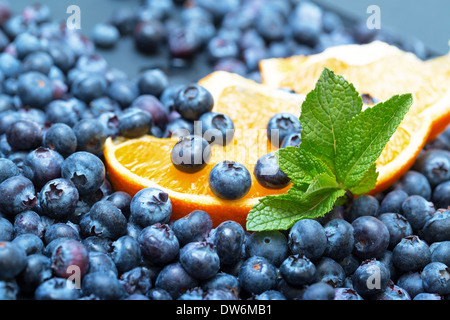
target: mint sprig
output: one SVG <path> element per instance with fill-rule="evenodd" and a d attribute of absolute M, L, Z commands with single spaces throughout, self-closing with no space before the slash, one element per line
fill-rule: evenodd
<path fill-rule="evenodd" d="M 247 217 L 247 229 L 253 231 L 289 229 L 298 220 L 306 218 L 316 218 L 324 215 L 336 205 L 344 203 L 348 191 L 355 195 L 365 194 L 374 188 L 378 177 L 375 162 L 403 119 L 412 104 L 412 94 L 397 95 L 386 101 L 362 111 L 362 99 L 352 84 L 325 67 L 314 89 L 307 96 L 302 105 L 300 120 L 302 127 L 301 137 L 302 141 L 299 147 L 290 147 L 279 149 L 276 153 L 280 169 L 290 177 L 292 185 L 286 194 L 267 196 L 261 199 L 250 211 Z"/>

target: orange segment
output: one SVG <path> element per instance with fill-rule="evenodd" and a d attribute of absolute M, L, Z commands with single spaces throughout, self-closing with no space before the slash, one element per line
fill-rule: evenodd
<path fill-rule="evenodd" d="M 225 147 L 215 145 L 211 148 L 212 156 L 206 167 L 199 172 L 191 174 L 180 172 L 171 164 L 170 155 L 172 146 L 176 143 L 177 139 L 161 139 L 149 136 L 130 140 L 119 139 L 115 140 L 108 139 L 105 146 L 104 153 L 111 183 L 118 190 L 126 191 L 133 195 L 143 188 L 150 187 L 160 188 L 169 194 L 173 207 L 172 218 L 177 219 L 196 209 L 207 211 L 216 225 L 223 221 L 232 219 L 245 226 L 246 215 L 259 198 L 271 194 L 285 193 L 289 187 L 279 190 L 262 188 L 253 176 L 253 169 L 259 157 L 276 149 L 268 142 L 266 130 L 267 121 L 277 112 L 289 112 L 299 116 L 304 96 L 279 91 L 233 74 L 220 71 L 212 74 L 198 82 L 211 92 L 215 100 L 213 111 L 222 112 L 230 116 L 235 126 L 235 134 L 233 140 Z M 214 165 L 225 160 L 234 160 L 246 166 L 252 175 L 252 186 L 248 194 L 242 199 L 230 201 L 218 198 L 209 190 L 208 179 L 209 173 Z"/>

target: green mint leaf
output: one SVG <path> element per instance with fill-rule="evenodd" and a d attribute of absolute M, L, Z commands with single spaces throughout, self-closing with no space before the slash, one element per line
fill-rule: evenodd
<path fill-rule="evenodd" d="M 371 168 L 380 155 L 385 146 L 400 124 L 412 103 L 412 94 L 395 95 L 386 102 L 377 104 L 354 117 L 347 123 L 337 139 L 335 163 L 336 165 L 336 175 L 339 181 L 348 188 L 357 187 L 367 175 L 367 171 Z"/>
<path fill-rule="evenodd" d="M 366 194 L 374 188 L 376 184 L 378 176 L 378 172 L 376 170 L 376 165 L 374 162 L 372 165 L 366 173 L 366 174 L 359 184 L 349 189 L 353 194 L 358 195 Z"/>
<path fill-rule="evenodd" d="M 307 187 L 314 179 L 319 174 L 325 173 L 331 176 L 334 175 L 330 168 L 322 161 L 318 158 L 307 152 L 301 147 L 288 147 L 277 150 L 276 153 L 277 160 L 281 170 L 289 176 L 294 185 Z"/>
<path fill-rule="evenodd" d="M 302 105 L 300 120 L 302 127 L 302 140 L 301 147 L 324 162 L 335 172 L 335 159 L 337 151 L 337 139 L 343 129 L 350 120 L 361 112 L 363 104 L 361 98 L 353 85 L 346 81 L 342 76 L 334 74 L 335 73 L 325 67 L 316 85 L 315 89 L 308 93 L 305 100 Z"/>

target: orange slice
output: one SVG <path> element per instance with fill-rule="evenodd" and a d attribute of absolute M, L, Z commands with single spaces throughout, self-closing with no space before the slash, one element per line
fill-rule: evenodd
<path fill-rule="evenodd" d="M 264 83 L 275 88 L 291 88 L 296 92 L 305 94 L 314 88 L 315 82 L 325 66 L 341 75 L 354 85 L 358 92 L 369 94 L 380 101 L 384 101 L 396 94 L 413 93 L 414 102 L 410 112 L 420 113 L 424 112 L 429 114 L 432 122 L 432 128 L 427 141 L 434 139 L 450 123 L 450 60 L 449 55 L 436 58 L 426 62 L 417 58 L 414 54 L 402 51 L 396 47 L 379 41 L 376 41 L 366 45 L 347 45 L 332 47 L 319 54 L 308 56 L 295 56 L 285 59 L 281 58 L 267 59 L 260 62 L 261 75 Z"/>
<path fill-rule="evenodd" d="M 233 140 L 225 147 L 214 145 L 211 150 L 212 156 L 206 167 L 199 172 L 190 174 L 178 171 L 171 162 L 170 157 L 171 149 L 177 140 L 168 138 L 162 139 L 149 136 L 129 140 L 119 139 L 106 141 L 104 153 L 110 180 L 115 189 L 125 191 L 133 195 L 143 188 L 152 187 L 158 188 L 168 193 L 172 203 L 172 219 L 178 219 L 195 210 L 203 210 L 209 213 L 215 225 L 226 220 L 234 220 L 245 226 L 247 214 L 259 198 L 267 195 L 285 193 L 289 187 L 277 190 L 264 188 L 253 178 L 253 169 L 258 157 L 275 150 L 267 140 L 266 124 L 274 114 L 281 112 L 289 112 L 299 116 L 304 96 L 274 89 L 236 75 L 222 71 L 216 71 L 198 82 L 211 92 L 215 100 L 213 111 L 225 113 L 234 121 L 235 133 Z M 246 166 L 252 175 L 252 187 L 246 196 L 238 200 L 223 200 L 215 196 L 209 188 L 208 181 L 209 172 L 214 165 L 225 160 L 234 160 Z"/>

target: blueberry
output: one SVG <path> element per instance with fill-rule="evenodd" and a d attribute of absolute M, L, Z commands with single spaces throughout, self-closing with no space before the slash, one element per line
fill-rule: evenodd
<path fill-rule="evenodd" d="M 436 208 L 441 208 L 445 209 L 449 207 L 450 207 L 450 181 L 446 181 L 441 183 L 436 186 L 433 192 L 432 197 L 433 203 L 435 204 Z"/>
<path fill-rule="evenodd" d="M 215 230 L 213 237 L 213 242 L 216 247 L 218 254 L 220 258 L 221 264 L 230 265 L 237 262 L 241 255 L 242 247 L 244 243 L 245 239 L 245 234 L 244 230 L 242 226 L 236 222 L 231 220 L 227 220 L 219 224 L 219 225 Z"/>
<path fill-rule="evenodd" d="M 450 210 L 437 210 L 435 214 L 427 221 L 421 231 L 423 239 L 429 243 L 450 240 Z"/>
<path fill-rule="evenodd" d="M 5 242 L 3 241 L 7 241 L 10 242 L 14 237 L 14 228 L 12 223 L 8 220 L 2 217 L 0 217 L 0 241 Z"/>
<path fill-rule="evenodd" d="M 90 251 L 88 247 L 87 248 L 83 240 L 83 244 L 89 252 L 89 266 L 88 273 L 100 272 L 105 273 L 110 273 L 116 276 L 118 276 L 119 273 L 117 269 L 116 265 L 111 257 L 106 253 L 94 251 Z"/>
<path fill-rule="evenodd" d="M 231 290 L 239 294 L 241 288 L 240 287 L 239 281 L 237 277 L 233 275 L 223 272 L 219 272 L 214 276 L 202 282 L 202 289 L 207 292 L 208 290 L 215 289 L 222 289 Z"/>
<path fill-rule="evenodd" d="M 327 244 L 325 249 L 324 256 L 326 256 L 336 260 L 340 260 L 350 255 L 353 249 L 354 241 L 353 233 L 353 229 L 352 225 L 348 222 L 342 219 L 333 219 L 327 223 L 324 227 L 325 234 L 327 238 Z"/>
<path fill-rule="evenodd" d="M 127 221 L 125 217 L 122 213 L 112 202 L 105 200 L 101 200 L 93 205 L 90 211 L 90 217 L 89 226 L 91 235 L 96 235 L 102 237 L 109 238 L 114 240 L 126 234 L 127 230 Z"/>
<path fill-rule="evenodd" d="M 4 158 L 0 158 L 0 183 L 7 179 L 8 178 L 15 176 L 20 175 L 20 171 L 16 164 L 12 161 L 8 159 Z"/>
<path fill-rule="evenodd" d="M 298 42 L 313 47 L 318 43 L 319 38 L 322 28 L 322 16 L 323 14 L 322 9 L 315 4 L 309 1 L 305 1 L 307 2 L 302 2 L 297 5 L 294 10 L 290 17 L 289 23 L 291 28 L 294 39 Z"/>
<path fill-rule="evenodd" d="M 285 187 L 290 184 L 290 178 L 279 168 L 278 161 L 274 153 L 269 153 L 262 156 L 258 159 L 254 168 L 254 175 L 257 180 L 259 184 L 266 188 L 275 189 L 280 189 Z"/>
<path fill-rule="evenodd" d="M 46 245 L 48 245 L 53 241 L 57 239 L 65 239 L 80 240 L 80 235 L 77 230 L 67 223 L 59 222 L 57 222 L 46 228 L 46 230 L 44 238 Z"/>
<path fill-rule="evenodd" d="M 450 241 L 443 241 L 441 242 L 437 242 L 433 243 L 432 247 L 430 247 L 431 253 L 431 261 L 434 262 L 441 262 L 447 265 L 447 266 L 450 265 Z"/>
<path fill-rule="evenodd" d="M 403 214 L 406 218 L 410 224 L 413 230 L 421 230 L 427 221 L 432 217 L 435 212 L 435 208 L 433 203 L 428 201 L 421 196 L 417 195 L 412 195 L 405 199 L 402 205 L 402 210 Z"/>
<path fill-rule="evenodd" d="M 41 189 L 48 181 L 61 177 L 61 168 L 64 158 L 57 152 L 53 150 L 42 147 L 39 147 L 28 154 L 24 161 L 22 169 L 24 176 L 30 179 L 34 184 L 37 189 Z"/>
<path fill-rule="evenodd" d="M 272 264 L 265 258 L 256 256 L 252 256 L 244 261 L 242 265 L 239 270 L 238 278 L 242 289 L 252 294 L 260 294 L 265 291 L 269 290 L 274 289 L 276 285 L 277 275 L 276 267 Z"/>
<path fill-rule="evenodd" d="M 188 85 L 184 86 L 180 91 L 179 89 L 177 96 L 175 97 L 174 104 L 176 111 L 184 118 L 191 121 L 198 120 L 202 114 L 206 113 L 211 111 L 214 104 L 213 98 L 211 94 L 208 90 L 201 86 L 195 83 Z"/>
<path fill-rule="evenodd" d="M 279 231 L 263 231 L 259 232 L 253 232 L 247 239 L 245 243 L 245 251 L 247 258 L 255 255 L 263 257 L 269 260 L 269 262 L 278 267 L 279 267 L 284 260 L 288 257 L 289 252 L 288 241 L 285 235 Z"/>
<path fill-rule="evenodd" d="M 267 125 L 267 135 L 269 140 L 273 145 L 277 146 L 281 146 L 284 139 L 288 136 L 295 133 L 300 133 L 302 128 L 299 121 L 298 117 L 294 116 L 295 115 L 289 113 L 283 112 L 275 115 L 270 119 Z"/>
<path fill-rule="evenodd" d="M 130 205 L 132 198 L 129 194 L 123 191 L 115 191 L 106 197 L 106 201 L 107 200 L 113 203 L 116 207 L 120 209 L 124 215 L 128 218 L 130 214 Z"/>
<path fill-rule="evenodd" d="M 304 292 L 302 298 L 302 300 L 334 300 L 335 296 L 335 289 L 330 285 L 326 283 L 322 282 L 317 282 L 308 286 Z"/>
<path fill-rule="evenodd" d="M 75 274 L 81 278 L 87 273 L 89 266 L 89 253 L 83 244 L 79 241 L 71 239 L 61 242 L 53 251 L 51 258 L 52 265 L 51 266 L 53 271 L 56 276 L 63 278 L 69 278 Z"/>
<path fill-rule="evenodd" d="M 380 204 L 380 213 L 392 212 L 393 213 L 402 213 L 402 204 L 405 199 L 409 196 L 406 192 L 400 189 L 399 189 L 388 192 L 383 199 Z"/>
<path fill-rule="evenodd" d="M 79 106 L 85 106 L 81 104 L 75 104 L 74 102 L 79 100 L 72 100 L 72 102 L 68 101 L 58 100 L 53 100 L 47 105 L 45 109 L 47 120 L 54 124 L 62 123 L 72 128 L 80 119 L 81 115 L 80 111 Z"/>
<path fill-rule="evenodd" d="M 421 275 L 421 271 L 417 271 L 415 272 L 406 272 L 401 275 L 397 280 L 397 285 L 402 288 L 406 290 L 406 291 L 409 295 L 411 299 L 413 299 L 419 294 L 424 292 L 423 282 L 422 281 Z"/>
<path fill-rule="evenodd" d="M 105 238 L 101 238 L 97 236 L 88 236 L 82 238 L 82 241 L 85 246 L 88 250 L 89 252 L 108 253 L 110 249 L 110 245 L 112 242 L 112 240 Z"/>
<path fill-rule="evenodd" d="M 211 190 L 217 197 L 228 200 L 235 200 L 243 197 L 250 191 L 251 185 L 251 176 L 246 167 L 234 161 L 223 161 L 214 166 L 211 170 L 209 176 L 209 186 Z"/>
<path fill-rule="evenodd" d="M 75 152 L 77 148 L 77 138 L 74 132 L 71 127 L 64 123 L 55 123 L 46 131 L 44 137 L 43 142 L 43 146 L 49 149 L 56 151 L 64 157 L 68 156 Z"/>
<path fill-rule="evenodd" d="M 32 209 L 37 205 L 37 199 L 35 193 L 35 189 L 33 183 L 27 178 L 21 175 L 11 177 L 0 183 L 0 194 L 2 195 L 0 198 L 0 212 L 8 216 L 14 216 L 19 213 L 27 210 Z"/>
<path fill-rule="evenodd" d="M 212 228 L 213 224 L 212 220 L 209 214 L 201 210 L 195 210 L 181 218 L 173 221 L 171 227 L 177 238 L 179 240 L 180 246 L 183 246 L 190 242 L 202 241 L 206 240 Z"/>
<path fill-rule="evenodd" d="M 388 249 L 392 249 L 400 242 L 402 238 L 409 236 L 413 234 L 413 230 L 410 224 L 406 218 L 402 215 L 397 213 L 384 213 L 380 215 L 379 214 L 378 219 L 380 220 L 385 224 L 388 229 L 389 233 L 389 244 Z"/>
<path fill-rule="evenodd" d="M 237 58 L 239 54 L 239 48 L 237 43 L 232 39 L 222 36 L 216 35 L 208 41 L 206 48 L 206 52 L 208 59 L 212 62 L 216 62 L 223 59 Z"/>
<path fill-rule="evenodd" d="M 442 296 L 436 293 L 428 293 L 424 292 L 416 295 L 413 299 L 414 300 L 443 300 Z"/>
<path fill-rule="evenodd" d="M 431 262 L 425 266 L 421 274 L 422 279 L 425 291 L 429 293 L 435 293 L 441 295 L 446 295 L 450 293 L 450 271 L 448 266 L 440 262 Z"/>
<path fill-rule="evenodd" d="M 206 140 L 200 136 L 194 135 L 180 137 L 178 142 L 173 146 L 171 153 L 171 160 L 174 166 L 179 170 L 183 172 L 189 173 L 193 173 L 197 172 L 201 170 L 207 165 L 211 158 L 211 149 L 209 145 L 207 140 Z"/>
<path fill-rule="evenodd" d="M 301 143 L 301 133 L 300 132 L 296 133 L 288 134 L 283 140 L 281 144 L 281 148 L 292 147 L 299 147 L 299 146 Z"/>
<path fill-rule="evenodd" d="M 149 133 L 150 129 L 152 128 L 153 122 L 152 115 L 146 111 L 133 107 L 126 109 L 118 118 L 118 126 L 119 134 L 127 138 L 137 138 Z"/>
<path fill-rule="evenodd" d="M 352 276 L 352 280 L 353 286 L 357 293 L 364 298 L 370 298 L 382 292 L 386 289 L 390 279 L 390 272 L 385 264 L 375 259 L 370 259 L 362 262 L 361 264 Z"/>
<path fill-rule="evenodd" d="M 346 218 L 350 222 L 361 216 L 372 216 L 376 217 L 379 213 L 380 209 L 380 204 L 377 198 L 371 195 L 362 195 L 352 200 L 351 207 Z"/>
<path fill-rule="evenodd" d="M 417 158 L 414 164 L 413 169 L 423 174 L 427 178 L 429 182 L 431 187 L 434 188 L 439 184 L 450 179 L 450 152 L 446 150 L 430 149 L 422 152 Z"/>
<path fill-rule="evenodd" d="M 179 261 L 183 267 L 190 275 L 199 280 L 205 280 L 211 278 L 216 275 L 220 268 L 220 259 L 217 253 L 216 249 L 212 243 L 206 242 L 190 242 L 180 249 L 180 254 Z"/>
<path fill-rule="evenodd" d="M 73 286 L 67 286 L 67 279 L 57 277 L 53 277 L 47 280 L 46 280 L 40 284 L 37 288 L 34 293 L 34 298 L 37 300 L 78 300 L 81 296 L 81 291 Z"/>
<path fill-rule="evenodd" d="M 425 267 L 431 260 L 431 252 L 429 247 L 427 243 L 416 236 L 412 235 L 404 238 L 395 246 L 392 252 L 392 260 L 395 267 L 403 271 L 418 271 Z"/>
<path fill-rule="evenodd" d="M 52 278 L 51 259 L 39 253 L 38 253 L 27 256 L 27 265 L 25 269 L 17 276 L 17 282 L 19 285 L 22 293 L 30 294 L 34 294 L 35 290 L 44 282 Z"/>
<path fill-rule="evenodd" d="M 339 287 L 343 285 L 346 275 L 344 270 L 341 265 L 334 260 L 328 257 L 322 257 L 315 263 L 316 271 L 316 276 L 315 281 L 321 281 L 329 284 L 334 287 Z"/>
<path fill-rule="evenodd" d="M 168 194 L 156 188 L 144 188 L 134 195 L 130 204 L 130 214 L 129 221 L 143 228 L 151 225 L 155 223 L 167 223 L 171 217 L 172 209 L 172 204 L 168 195 Z"/>
<path fill-rule="evenodd" d="M 266 41 L 270 42 L 275 41 L 279 41 L 283 40 L 285 33 L 285 25 L 286 23 L 285 18 L 282 13 L 278 12 L 269 6 L 267 7 L 263 7 L 260 12 L 260 16 L 256 21 L 256 29 L 259 33 Z"/>
<path fill-rule="evenodd" d="M 15 237 L 19 236 L 23 234 L 31 234 L 35 235 L 41 239 L 43 239 L 45 231 L 45 226 L 40 217 L 35 211 L 28 210 L 15 215 L 13 227 Z"/>
<path fill-rule="evenodd" d="M 151 19 L 153 20 L 139 22 L 135 27 L 133 31 L 133 38 L 137 49 L 142 52 L 149 54 L 153 54 L 157 52 L 164 38 L 165 34 L 165 30 L 164 26 L 160 21 L 156 19 Z"/>
<path fill-rule="evenodd" d="M 71 86 L 71 92 L 74 97 L 88 103 L 95 99 L 106 95 L 107 91 L 107 82 L 105 78 L 102 74 L 93 72 L 82 72 L 76 76 Z"/>
<path fill-rule="evenodd" d="M 17 77 L 20 73 L 22 69 L 22 65 L 21 61 L 11 54 L 6 52 L 2 52 L 1 54 L 0 52 L 0 70 L 6 78 L 13 77 Z"/>
<path fill-rule="evenodd" d="M 42 253 L 44 250 L 44 244 L 42 240 L 37 235 L 29 233 L 24 233 L 26 234 L 17 235 L 12 241 L 12 243 L 16 244 L 23 248 L 28 256 L 29 255 L 30 255 L 38 253 Z"/>
<path fill-rule="evenodd" d="M 148 291 L 147 290 L 146 296 L 151 300 L 173 300 L 171 295 L 165 290 L 161 288 L 153 288 Z"/>
<path fill-rule="evenodd" d="M 180 248 L 178 240 L 172 230 L 167 224 L 156 223 L 144 228 L 141 232 L 138 239 L 142 255 L 146 259 L 157 265 L 165 265 L 173 261 L 178 256 Z"/>
<path fill-rule="evenodd" d="M 213 144 L 222 145 L 226 145 L 233 139 L 234 133 L 234 125 L 232 119 L 227 115 L 223 113 L 215 112 L 208 112 L 201 115 L 198 121 L 201 128 L 201 132 L 203 136 L 209 143 Z"/>
<path fill-rule="evenodd" d="M 364 300 L 362 296 L 358 294 L 355 290 L 351 288 L 342 287 L 340 288 L 335 288 L 334 291 L 335 295 L 333 300 Z"/>
<path fill-rule="evenodd" d="M 203 300 L 203 296 L 205 292 L 204 292 L 202 288 L 198 287 L 194 287 L 189 289 L 176 299 L 179 300 Z"/>
<path fill-rule="evenodd" d="M 141 259 L 141 252 L 139 242 L 135 239 L 130 236 L 126 235 L 119 238 L 111 244 L 111 250 L 110 254 L 120 273 L 126 272 L 140 265 Z"/>
<path fill-rule="evenodd" d="M 152 278 L 150 272 L 147 268 L 138 266 L 130 270 L 125 272 L 121 275 L 119 279 L 128 294 L 146 294 L 152 287 Z"/>
<path fill-rule="evenodd" d="M 3 241 L 5 242 L 0 242 L 0 279 L 5 280 L 12 279 L 18 275 L 22 270 L 26 268 L 27 262 L 27 256 L 25 250 L 17 244 L 11 242 L 7 242 Z"/>
<path fill-rule="evenodd" d="M 103 48 L 110 48 L 115 46 L 119 39 L 120 34 L 116 27 L 112 25 L 104 23 L 99 23 L 94 26 L 92 33 L 92 39 L 96 46 Z"/>
<path fill-rule="evenodd" d="M 124 288 L 117 277 L 109 273 L 97 272 L 87 274 L 82 280 L 81 289 L 84 296 L 92 295 L 99 298 L 101 300 L 119 300 L 127 295 Z"/>
<path fill-rule="evenodd" d="M 70 180 L 75 184 L 81 196 L 90 194 L 99 189 L 105 178 L 105 167 L 101 160 L 98 157 L 91 153 L 83 151 L 78 151 L 66 158 L 62 164 L 61 173 L 62 178 Z"/>
<path fill-rule="evenodd" d="M 346 275 L 347 276 L 351 275 L 356 270 L 360 263 L 359 259 L 354 256 L 353 254 L 350 254 L 342 259 L 336 261 L 342 266 Z"/>
<path fill-rule="evenodd" d="M 105 128 L 98 119 L 83 119 L 74 124 L 73 131 L 77 140 L 77 151 L 84 151 L 92 153 L 96 155 L 100 154 L 104 146 L 107 136 Z"/>
<path fill-rule="evenodd" d="M 321 257 L 325 251 L 327 243 L 327 239 L 325 231 L 320 223 L 311 219 L 303 219 L 296 222 L 289 231 L 289 235 L 288 242 L 291 253 L 305 255 L 308 259 L 315 260 Z"/>
<path fill-rule="evenodd" d="M 173 300 L 178 298 L 185 292 L 190 289 L 198 286 L 198 281 L 187 273 L 178 261 L 165 266 L 159 273 L 156 279 L 155 284 L 155 288 L 162 289 L 169 293 Z"/>
<path fill-rule="evenodd" d="M 20 75 L 18 79 L 18 85 L 17 92 L 23 104 L 33 107 L 42 109 L 52 100 L 53 96 L 53 90 L 49 78 L 45 75 L 39 72 L 33 71 L 29 71 Z"/>
<path fill-rule="evenodd" d="M 118 103 L 120 107 L 125 108 L 129 107 L 134 100 L 138 97 L 139 93 L 137 85 L 133 82 L 126 80 L 118 80 L 111 83 L 108 87 L 107 93 L 109 97 Z"/>
<path fill-rule="evenodd" d="M 195 29 L 196 28 L 187 28 L 179 26 L 169 31 L 168 36 L 168 44 L 169 50 L 171 57 L 178 59 L 191 59 L 198 52 L 201 45 L 201 39 Z"/>
<path fill-rule="evenodd" d="M 137 84 L 140 95 L 151 95 L 157 97 L 159 97 L 165 89 L 169 86 L 169 82 L 168 77 L 162 70 L 158 69 L 152 69 L 144 71 L 140 74 L 137 80 Z"/>
<path fill-rule="evenodd" d="M 382 256 L 389 245 L 389 231 L 385 224 L 380 220 L 371 216 L 363 216 L 356 219 L 352 222 L 355 243 L 353 251 L 354 255 L 361 259 L 378 258 Z"/>
<path fill-rule="evenodd" d="M 166 126 L 165 134 L 164 134 L 166 138 L 175 137 L 186 136 L 194 134 L 194 125 L 190 122 L 186 120 L 181 118 L 177 118 L 171 122 Z"/>
<path fill-rule="evenodd" d="M 12 149 L 21 151 L 26 150 L 34 149 L 40 146 L 42 141 L 41 126 L 37 122 L 30 120 L 23 119 L 12 123 L 6 133 L 7 142 L 8 142 Z"/>
<path fill-rule="evenodd" d="M 279 268 L 281 275 L 287 283 L 293 286 L 299 286 L 306 285 L 310 284 L 315 281 L 316 273 L 316 267 L 309 259 L 304 256 L 298 254 L 296 255 L 292 255 L 286 258 L 282 263 Z"/>
<path fill-rule="evenodd" d="M 409 196 L 414 195 L 419 195 L 427 200 L 431 200 L 432 189 L 428 180 L 425 175 L 419 172 L 413 170 L 409 170 L 409 171 L 405 173 L 395 185 L 397 187 L 401 189 L 406 192 Z"/>
<path fill-rule="evenodd" d="M 70 68 L 74 66 L 76 58 L 74 52 L 68 47 L 56 41 L 48 44 L 47 51 L 52 58 L 54 65 L 60 69 L 64 72 L 68 72 Z"/>

